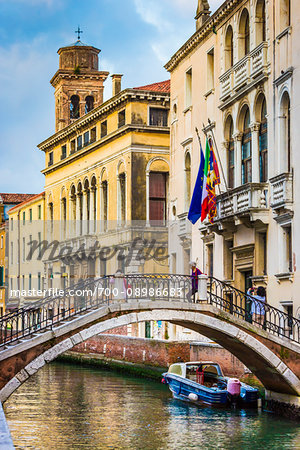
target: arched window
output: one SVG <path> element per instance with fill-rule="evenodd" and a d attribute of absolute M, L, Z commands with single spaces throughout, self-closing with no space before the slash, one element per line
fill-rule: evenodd
<path fill-rule="evenodd" d="M 190 204 L 191 194 L 191 159 L 190 154 L 191 153 L 187 152 L 185 158 L 185 210 L 188 210 Z"/>
<path fill-rule="evenodd" d="M 235 168 L 235 151 L 234 147 L 233 130 L 233 121 L 231 116 L 230 116 L 227 121 L 228 131 L 228 179 L 228 187 L 230 188 L 234 188 Z"/>
<path fill-rule="evenodd" d="M 86 179 L 84 183 L 84 188 L 85 204 L 82 206 L 86 209 L 85 210 L 83 213 L 84 223 L 84 228 L 83 226 L 84 232 L 84 234 L 88 234 L 90 230 L 89 231 L 90 212 L 90 190 L 89 181 Z"/>
<path fill-rule="evenodd" d="M 225 70 L 227 70 L 231 67 L 233 66 L 233 31 L 231 25 L 229 25 L 226 32 L 225 41 Z"/>
<path fill-rule="evenodd" d="M 67 211 L 67 202 L 66 197 L 63 197 L 61 200 L 61 211 L 62 229 L 62 237 L 65 238 L 66 236 L 66 229 Z"/>
<path fill-rule="evenodd" d="M 256 45 L 259 45 L 261 42 L 266 40 L 266 23 L 265 4 L 265 0 L 258 0 L 256 8 Z"/>
<path fill-rule="evenodd" d="M 239 57 L 242 58 L 249 53 L 250 49 L 250 35 L 249 18 L 249 14 L 247 9 L 245 8 L 242 13 L 241 15 L 239 27 Z"/>
<path fill-rule="evenodd" d="M 281 147 L 284 151 L 282 160 L 284 165 L 281 170 L 290 172 L 291 168 L 291 153 L 290 130 L 290 98 L 287 92 L 285 92 L 282 97 L 281 103 L 280 114 L 280 123 Z"/>
<path fill-rule="evenodd" d="M 242 147 L 242 184 L 248 183 L 252 181 L 252 156 L 251 141 L 250 118 L 250 112 L 248 106 L 244 114 L 243 128 Z"/>
<path fill-rule="evenodd" d="M 105 169 L 102 174 L 101 181 L 101 196 L 100 200 L 101 204 L 101 216 L 100 214 L 101 222 L 101 231 L 106 231 L 107 229 L 108 215 L 108 186 L 107 173 Z"/>
<path fill-rule="evenodd" d="M 93 96 L 87 96 L 85 100 L 86 101 L 85 108 L 85 113 L 87 113 L 91 111 L 92 109 L 93 111 L 94 105 L 94 100 Z"/>
<path fill-rule="evenodd" d="M 70 101 L 71 99 L 70 108 L 70 119 L 78 119 L 79 117 L 79 97 L 76 95 L 72 95 Z"/>
<path fill-rule="evenodd" d="M 266 102 L 264 98 L 261 107 L 261 117 L 259 133 L 259 151 L 260 173 L 260 182 L 266 182 L 268 178 L 268 140 L 267 136 L 268 130 L 267 115 Z"/>

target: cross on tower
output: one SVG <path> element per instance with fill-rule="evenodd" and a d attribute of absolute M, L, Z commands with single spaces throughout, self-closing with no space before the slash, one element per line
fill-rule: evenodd
<path fill-rule="evenodd" d="M 77 30 L 75 30 L 75 33 L 79 34 L 78 35 L 78 40 L 80 40 L 80 33 L 83 33 L 83 31 L 81 31 L 79 25 Z"/>

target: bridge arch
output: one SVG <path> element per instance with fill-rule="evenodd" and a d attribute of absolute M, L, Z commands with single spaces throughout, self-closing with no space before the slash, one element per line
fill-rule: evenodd
<path fill-rule="evenodd" d="M 44 342 L 40 348 L 45 348 L 35 357 L 31 357 L 30 363 L 24 363 L 22 368 L 15 361 L 15 367 L 19 367 L 14 376 L 0 389 L 0 399 L 2 403 L 32 375 L 45 365 L 67 350 L 71 350 L 74 346 L 96 335 L 116 327 L 149 320 L 164 320 L 196 331 L 212 339 L 241 360 L 261 381 L 268 391 L 275 392 L 288 396 L 300 396 L 300 380 L 282 359 L 276 353 L 276 336 L 273 345 L 267 346 L 263 339 L 263 330 L 255 336 L 250 331 L 252 326 L 242 329 L 239 318 L 230 324 L 227 314 L 210 305 L 189 305 L 182 303 L 171 304 L 166 302 L 136 301 L 131 303 L 115 304 L 105 306 L 45 333 L 39 336 L 39 340 Z M 293 344 L 286 344 L 291 346 L 290 351 L 293 351 Z M 50 343 L 50 347 L 46 348 L 46 342 Z M 32 346 L 31 352 L 36 347 Z"/>

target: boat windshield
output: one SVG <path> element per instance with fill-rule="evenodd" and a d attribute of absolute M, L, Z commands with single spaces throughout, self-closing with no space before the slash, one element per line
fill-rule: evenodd
<path fill-rule="evenodd" d="M 174 364 L 170 366 L 168 372 L 173 374 L 182 376 L 183 375 L 182 372 L 182 366 L 179 364 Z"/>
<path fill-rule="evenodd" d="M 187 365 L 187 369 L 186 374 L 187 376 L 190 375 L 196 374 L 197 368 L 200 366 L 202 366 L 202 372 L 203 370 L 204 374 L 208 374 L 215 375 L 215 376 L 220 375 L 220 371 L 218 365 L 212 364 L 203 364 L 199 363 L 197 364 L 193 364 Z"/>

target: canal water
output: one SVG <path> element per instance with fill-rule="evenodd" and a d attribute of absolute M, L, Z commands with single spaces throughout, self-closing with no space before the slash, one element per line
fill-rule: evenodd
<path fill-rule="evenodd" d="M 255 410 L 220 410 L 208 408 L 199 408 L 173 399 L 167 387 L 159 383 L 89 367 L 84 367 L 60 363 L 47 365 L 20 387 L 3 406 L 16 449 L 53 449 L 57 450 L 76 449 L 214 449 L 300 449 L 300 426 L 267 413 L 261 413 Z"/>

